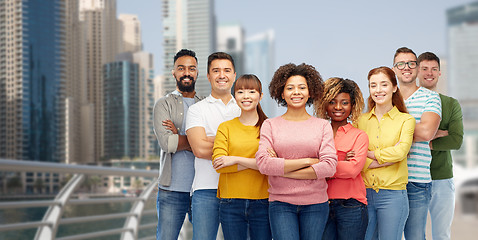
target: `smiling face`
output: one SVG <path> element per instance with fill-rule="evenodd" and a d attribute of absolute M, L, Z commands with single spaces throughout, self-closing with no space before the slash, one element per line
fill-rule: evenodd
<path fill-rule="evenodd" d="M 262 95 L 258 90 L 254 89 L 237 89 L 234 94 L 236 102 L 243 112 L 244 111 L 256 111 L 257 106 L 262 98 Z"/>
<path fill-rule="evenodd" d="M 179 91 L 184 92 L 193 92 L 195 88 L 195 83 L 197 79 L 198 74 L 197 67 L 197 63 L 194 57 L 188 56 L 183 56 L 178 58 L 174 64 L 174 68 L 171 72 L 176 80 L 177 86 Z"/>
<path fill-rule="evenodd" d="M 221 95 L 230 94 L 230 92 L 236 76 L 236 73 L 234 72 L 234 68 L 230 60 L 224 59 L 216 59 L 211 62 L 210 68 L 207 75 L 208 79 L 211 84 L 211 93 L 214 97 L 214 95 Z"/>
<path fill-rule="evenodd" d="M 438 80 L 441 75 L 440 68 L 438 62 L 433 60 L 425 60 L 420 62 L 418 75 L 420 86 L 422 86 L 428 89 L 435 89 L 438 82 Z"/>
<path fill-rule="evenodd" d="M 418 73 L 418 69 L 416 67 L 414 68 L 410 68 L 408 64 L 405 64 L 405 67 L 402 69 L 398 69 L 397 65 L 395 64 L 401 62 L 406 63 L 414 61 L 416 62 L 417 60 L 416 56 L 412 53 L 400 53 L 395 57 L 394 61 L 394 65 L 393 70 L 395 73 L 399 82 L 400 82 L 400 87 L 402 83 L 408 84 L 406 83 L 414 83 L 416 79 Z"/>
<path fill-rule="evenodd" d="M 347 120 L 351 113 L 352 109 L 352 104 L 350 96 L 350 94 L 346 93 L 340 93 L 328 103 L 327 108 L 327 114 L 331 119 L 334 123 L 335 122 L 347 123 Z"/>
<path fill-rule="evenodd" d="M 382 73 L 378 73 L 371 76 L 370 75 L 369 86 L 370 95 L 377 106 L 392 106 L 392 99 L 393 93 L 397 91 L 397 86 L 393 86 L 392 82 L 390 80 L 386 75 Z"/>
<path fill-rule="evenodd" d="M 305 108 L 307 102 L 309 98 L 309 92 L 307 82 L 303 76 L 297 75 L 296 76 L 292 76 L 287 79 L 282 95 L 282 97 L 286 102 L 288 108 Z"/>

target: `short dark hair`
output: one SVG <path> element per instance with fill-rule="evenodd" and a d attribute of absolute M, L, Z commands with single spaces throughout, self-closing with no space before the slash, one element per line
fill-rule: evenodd
<path fill-rule="evenodd" d="M 194 51 L 186 49 L 181 49 L 179 52 L 178 51 L 174 57 L 173 65 L 174 63 L 175 65 L 175 61 L 176 62 L 178 58 L 185 56 L 189 56 L 195 58 L 196 62 L 198 61 L 196 55 L 196 53 Z"/>
<path fill-rule="evenodd" d="M 416 59 L 417 56 L 414 51 L 409 48 L 405 47 L 400 47 L 402 48 L 398 48 L 395 53 L 393 60 L 394 65 L 395 63 L 395 59 L 399 54 L 404 53 L 410 53 L 414 55 Z"/>
<path fill-rule="evenodd" d="M 214 60 L 221 59 L 229 60 L 233 66 L 233 70 L 235 73 L 235 66 L 234 61 L 231 55 L 228 54 L 224 52 L 216 52 L 214 53 L 213 53 L 208 56 L 207 69 L 207 73 L 209 73 L 210 68 L 211 64 Z"/>
<path fill-rule="evenodd" d="M 417 64 L 420 65 L 421 62 L 424 61 L 436 61 L 438 64 L 439 70 L 440 68 L 440 59 L 434 53 L 430 52 L 425 52 L 421 54 L 420 55 L 417 60 Z"/>
<path fill-rule="evenodd" d="M 286 107 L 287 105 L 286 101 L 282 97 L 286 83 L 289 78 L 293 76 L 303 76 L 306 80 L 309 92 L 309 98 L 306 105 L 311 105 L 314 101 L 321 98 L 323 94 L 323 81 L 321 76 L 317 70 L 311 65 L 303 63 L 299 65 L 297 65 L 290 63 L 282 66 L 277 69 L 269 85 L 269 89 L 271 97 L 275 100 L 282 106 Z"/>

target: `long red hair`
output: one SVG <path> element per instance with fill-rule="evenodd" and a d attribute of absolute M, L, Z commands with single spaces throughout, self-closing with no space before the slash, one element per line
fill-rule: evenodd
<path fill-rule="evenodd" d="M 392 105 L 397 107 L 399 111 L 404 113 L 408 113 L 406 106 L 403 100 L 403 98 L 397 85 L 397 80 L 394 71 L 388 67 L 384 66 L 382 66 L 373 69 L 369 71 L 368 76 L 368 80 L 370 81 L 371 76 L 382 73 L 383 74 L 388 78 L 394 87 L 396 86 L 397 87 L 397 91 L 392 95 Z M 376 104 L 373 100 L 371 96 L 369 96 L 368 99 L 368 112 L 369 112 L 374 108 Z"/>

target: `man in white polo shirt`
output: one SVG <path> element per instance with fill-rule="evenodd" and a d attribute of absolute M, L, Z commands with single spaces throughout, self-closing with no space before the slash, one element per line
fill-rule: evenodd
<path fill-rule="evenodd" d="M 216 197 L 219 177 L 219 175 L 213 167 L 211 161 L 215 135 L 218 127 L 222 122 L 227 121 L 239 116 L 241 111 L 231 93 L 231 89 L 236 77 L 234 62 L 232 58 L 229 54 L 221 52 L 212 53 L 208 58 L 208 68 L 207 77 L 211 85 L 211 94 L 203 100 L 193 105 L 189 108 L 186 123 L 186 133 L 192 150 L 195 156 L 195 174 L 192 189 L 192 207 L 193 239 L 200 240 L 216 239 L 219 223 L 219 199 Z"/>

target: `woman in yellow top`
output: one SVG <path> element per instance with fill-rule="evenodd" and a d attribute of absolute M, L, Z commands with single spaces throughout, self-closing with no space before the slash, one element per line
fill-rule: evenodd
<path fill-rule="evenodd" d="M 268 178 L 257 170 L 255 155 L 259 146 L 259 140 L 260 128 L 266 117 L 259 103 L 263 96 L 261 82 L 255 75 L 249 74 L 240 77 L 236 80 L 234 88 L 234 97 L 241 110 L 241 115 L 237 118 L 222 123 L 218 128 L 213 150 L 213 166 L 220 175 L 217 195 L 220 200 L 220 219 L 225 239 L 272 239 L 271 235 L 268 211 Z"/>
<path fill-rule="evenodd" d="M 369 219 L 365 239 L 375 239 L 400 240 L 408 214 L 409 209 L 406 188 L 408 178 L 407 155 L 412 144 L 415 125 L 415 119 L 408 113 L 397 85 L 397 81 L 393 70 L 387 67 L 380 67 L 371 70 L 368 75 L 370 95 L 368 99 L 368 111 L 359 118 L 357 127 L 366 132 L 369 138 L 369 144 L 367 158 L 362 174 L 363 179 L 366 187 Z"/>

